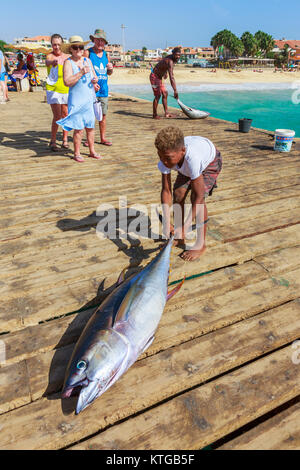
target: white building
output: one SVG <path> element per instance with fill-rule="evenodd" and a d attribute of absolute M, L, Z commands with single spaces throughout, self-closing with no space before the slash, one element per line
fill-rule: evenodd
<path fill-rule="evenodd" d="M 161 58 L 164 51 L 161 49 L 156 49 L 154 50 L 147 50 L 147 52 L 145 56 L 145 60 L 159 60 Z"/>

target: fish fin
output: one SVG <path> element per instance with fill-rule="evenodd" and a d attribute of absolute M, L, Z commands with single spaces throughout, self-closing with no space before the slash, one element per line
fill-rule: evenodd
<path fill-rule="evenodd" d="M 122 272 L 120 273 L 117 283 L 117 285 L 119 285 L 124 282 L 125 278 L 125 275 L 127 268 L 124 268 Z"/>
<path fill-rule="evenodd" d="M 172 291 L 168 292 L 167 297 L 167 301 L 168 301 L 180 290 L 186 279 L 186 275 L 184 278 Z"/>
<path fill-rule="evenodd" d="M 144 347 L 142 352 L 144 352 L 150 347 L 153 342 L 155 338 L 154 334 L 151 338 L 150 336 L 150 338 Z"/>
<path fill-rule="evenodd" d="M 114 324 L 121 322 L 127 321 L 129 309 L 136 292 L 136 286 L 137 285 L 133 284 L 128 291 L 125 296 L 122 302 L 121 303 L 117 313 L 115 317 Z"/>

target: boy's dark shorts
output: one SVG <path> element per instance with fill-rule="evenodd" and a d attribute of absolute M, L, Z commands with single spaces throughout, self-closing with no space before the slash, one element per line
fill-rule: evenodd
<path fill-rule="evenodd" d="M 212 195 L 213 189 L 217 187 L 216 181 L 219 174 L 222 168 L 222 159 L 220 151 L 217 150 L 215 159 L 206 167 L 202 174 L 204 179 L 205 189 L 205 197 Z M 173 191 L 180 188 L 187 188 L 189 191 L 191 187 L 191 179 L 179 172 L 173 187 Z"/>

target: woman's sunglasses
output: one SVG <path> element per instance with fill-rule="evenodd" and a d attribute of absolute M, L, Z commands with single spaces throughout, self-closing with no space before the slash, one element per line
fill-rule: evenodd
<path fill-rule="evenodd" d="M 82 45 L 72 45 L 71 48 L 76 51 L 79 50 L 84 50 L 84 46 Z"/>

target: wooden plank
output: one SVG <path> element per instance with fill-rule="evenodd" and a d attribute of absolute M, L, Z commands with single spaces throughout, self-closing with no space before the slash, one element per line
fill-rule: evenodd
<path fill-rule="evenodd" d="M 250 421 L 261 416 L 270 410 L 296 396 L 299 390 L 299 367 L 292 364 L 290 356 L 290 346 L 239 369 L 201 387 L 173 399 L 164 404 L 111 428 L 95 437 L 72 448 L 75 449 L 91 449 L 95 450 L 114 449 L 118 450 L 171 449 L 197 449 L 202 448 L 244 425 Z"/>
<path fill-rule="evenodd" d="M 77 262 L 69 263 L 64 272 L 49 274 L 43 279 L 41 269 L 36 276 L 25 281 L 21 279 L 20 289 L 17 295 L 14 290 L 11 291 L 10 298 L 3 306 L 0 319 L 0 331 L 4 332 L 11 331 L 33 325 L 39 322 L 77 310 L 81 308 L 97 296 L 98 287 L 101 282 L 106 277 L 103 289 L 105 289 L 116 281 L 116 272 L 120 272 L 127 263 L 122 262 L 122 258 L 119 254 L 117 258 L 113 258 L 107 262 L 107 272 L 104 268 L 106 263 L 101 264 L 101 276 L 98 266 L 92 261 L 89 266 L 80 267 Z M 271 232 L 220 246 L 213 247 L 205 253 L 201 259 L 201 270 L 205 272 L 238 263 L 242 263 L 262 254 L 295 245 L 300 236 L 299 230 L 295 227 L 288 228 Z M 176 253 L 180 253 L 179 249 L 174 249 L 171 263 L 173 271 L 170 281 L 200 273 L 198 263 L 186 263 L 179 257 L 174 257 Z M 83 297 L 78 297 L 78 287 L 85 279 L 90 285 Z M 5 286 L 0 286 L 4 296 Z M 17 288 L 18 284 L 14 284 L 13 289 Z"/>
<path fill-rule="evenodd" d="M 96 216 L 92 216 L 76 223 L 76 219 L 68 224 L 75 230 L 68 230 L 65 232 L 54 233 L 50 235 L 46 229 L 42 230 L 42 226 L 36 226 L 36 231 L 37 239 L 33 234 L 25 232 L 21 233 L 15 237 L 13 233 L 9 231 L 1 236 L 5 237 L 0 245 L 2 276 L 7 276 L 10 271 L 17 273 L 16 268 L 20 268 L 25 269 L 24 274 L 36 269 L 32 265 L 33 254 L 34 256 L 39 249 L 40 262 L 44 267 L 49 261 L 52 267 L 54 258 L 61 261 L 75 257 L 77 258 L 86 256 L 86 250 L 80 249 L 88 246 L 90 258 L 93 256 L 93 249 L 98 251 L 94 255 L 98 255 L 100 247 L 106 245 L 108 241 L 101 241 L 95 235 L 95 227 L 99 220 Z M 300 214 L 299 208 L 277 213 L 276 220 L 273 214 L 268 215 L 233 225 L 219 225 L 217 218 L 211 217 L 208 227 L 207 246 L 213 246 L 218 241 L 231 241 L 288 226 L 299 222 Z M 79 237 L 74 228 L 81 228 L 87 232 L 81 232 Z M 125 242 L 120 240 L 119 244 L 126 246 Z M 68 250 L 64 249 L 67 243 Z M 76 254 L 70 250 L 76 250 Z M 13 254 L 13 260 L 10 258 Z"/>
<path fill-rule="evenodd" d="M 246 145 L 235 149 L 235 152 L 227 152 L 226 148 L 221 145 L 220 148 L 224 160 L 227 164 L 221 172 L 224 176 L 238 169 L 238 174 L 243 175 L 249 175 L 244 165 L 245 161 L 249 168 L 258 168 L 263 167 L 267 171 L 272 171 L 272 167 L 284 170 L 298 163 L 299 159 L 299 151 L 283 156 L 278 155 L 278 153 L 272 151 L 265 157 L 259 152 L 260 158 L 250 158 L 258 153 L 251 153 Z M 86 165 L 81 169 L 80 174 L 76 171 L 77 167 L 74 162 L 65 156 L 57 154 L 56 159 L 46 147 L 49 143 L 45 141 L 42 148 L 36 147 L 43 159 L 38 158 L 34 158 L 26 152 L 26 147 L 18 152 L 12 152 L 8 161 L 14 161 L 17 167 L 20 165 L 20 156 L 25 159 L 27 156 L 28 166 L 22 167 L 24 171 L 24 177 L 28 176 L 37 181 L 43 181 L 38 176 L 39 167 L 41 164 L 49 170 L 49 177 L 58 179 L 61 176 L 57 173 L 55 177 L 55 171 L 60 167 L 64 167 L 71 170 L 77 178 L 87 174 L 87 165 L 92 166 L 95 168 L 99 167 L 99 163 L 91 160 L 87 160 Z M 113 166 L 117 163 L 122 163 L 121 168 L 125 165 L 134 167 L 139 160 L 141 152 L 146 171 L 153 167 L 153 155 L 157 158 L 154 143 L 156 127 L 150 131 L 146 131 L 143 136 L 143 147 L 138 155 L 126 136 L 122 136 L 119 131 L 117 131 L 119 139 L 109 151 L 98 146 L 96 141 L 96 148 L 101 149 L 101 154 L 108 157 L 116 153 L 116 158 L 108 160 L 105 157 L 101 162 L 101 167 L 107 172 L 107 164 Z M 6 161 L 0 162 L 7 171 L 8 181 L 13 183 L 13 178 L 9 177 L 12 172 L 7 160 L 8 154 L 7 148 L 3 152 Z M 215 138 L 216 131 L 212 140 L 218 145 Z M 83 150 L 83 154 L 87 154 L 89 150 Z M 245 157 L 241 158 L 241 153 L 245 153 Z M 143 128 L 139 130 L 143 133 Z M 68 182 L 68 172 L 66 178 Z M 120 158 L 120 151 L 122 155 Z M 253 142 L 255 142 L 255 136 Z"/>
<path fill-rule="evenodd" d="M 271 312 L 266 312 L 253 318 L 231 326 L 139 361 L 113 386 L 110 393 L 105 394 L 78 416 L 72 414 L 74 403 L 71 398 L 67 403 L 61 403 L 58 396 L 41 399 L 24 407 L 0 416 L 0 449 L 32 449 L 61 448 L 99 431 L 116 422 L 153 405 L 222 373 L 259 355 L 294 339 L 299 330 L 299 303 L 288 304 L 289 313 L 283 314 L 283 306 Z M 246 422 L 262 414 L 292 398 L 298 394 L 299 368 L 291 363 L 291 347 L 287 348 L 257 362 L 262 366 L 249 365 L 214 382 L 218 390 L 210 401 L 215 406 L 209 407 L 206 392 L 199 401 L 199 409 L 195 416 L 213 410 L 216 419 L 206 418 L 206 422 L 210 423 L 208 436 L 187 445 L 192 448 L 200 447 L 215 441 L 226 434 L 243 425 L 245 421 L 240 419 L 240 413 L 246 413 Z M 171 437 L 172 443 L 176 449 L 176 440 L 163 425 L 165 417 L 179 419 L 178 424 L 169 422 L 169 429 L 193 417 L 184 409 L 174 409 L 171 401 L 171 410 L 167 413 L 159 411 L 158 422 L 168 435 L 160 436 L 161 444 L 165 448 L 167 436 Z M 230 393 L 221 394 L 226 383 L 226 390 L 235 392 L 234 404 L 241 408 L 232 410 L 224 401 Z M 195 436 L 193 426 L 187 431 L 175 434 L 183 439 Z M 225 412 L 232 425 L 219 427 Z M 150 434 L 146 439 L 155 439 L 158 430 L 153 429 L 153 421 Z M 129 436 L 133 429 L 140 429 L 134 422 L 123 436 Z M 151 420 L 147 412 L 140 416 L 142 420 L 150 424 Z M 34 370 L 36 364 L 28 362 L 29 370 Z M 14 430 L 13 438 L 8 431 L 12 426 Z M 275 325 L 275 316 L 281 325 Z M 152 441 L 149 448 L 156 448 Z M 52 378 L 52 371 L 48 369 L 48 373 Z M 138 447 L 132 439 L 131 445 Z M 236 396 L 239 390 L 242 396 Z"/>
<path fill-rule="evenodd" d="M 59 391 L 63 383 L 64 373 L 69 358 L 73 349 L 74 344 L 55 351 L 29 358 L 27 362 L 30 380 L 30 387 L 33 399 L 38 399 L 44 394 L 46 389 L 48 395 Z M 284 338 L 286 342 L 297 337 L 297 327 L 299 332 L 300 320 L 299 315 L 300 305 L 300 301 L 295 301 L 268 311 L 268 317 L 260 315 L 258 324 L 257 316 L 253 323 L 257 329 L 257 324 L 265 327 L 266 320 L 269 329 L 265 336 L 265 340 L 266 350 L 275 349 L 277 342 L 276 336 L 282 337 L 282 335 L 286 329 L 286 324 L 287 318 L 281 321 L 277 318 L 280 312 L 289 318 L 289 322 L 293 318 L 292 335 Z M 173 326 L 171 320 L 172 317 L 170 313 L 166 312 L 164 319 L 157 332 L 156 340 L 148 351 L 141 355 L 141 359 L 175 346 L 179 346 L 188 340 L 197 338 L 205 334 L 212 334 L 213 331 L 222 331 L 218 324 L 217 319 L 215 322 L 203 321 L 202 331 L 196 326 L 192 336 L 188 330 L 188 326 L 185 325 L 186 332 L 184 337 L 182 331 L 180 340 L 172 334 Z M 222 335 L 210 336 L 209 343 L 206 343 L 207 351 L 211 351 L 216 341 L 221 341 Z M 240 322 L 231 330 L 244 334 L 243 325 L 249 328 L 249 323 Z M 232 343 L 231 353 L 233 357 L 240 354 L 235 343 Z M 170 336 L 162 335 L 166 326 L 170 331 Z M 237 314 L 234 321 L 238 322 L 238 315 Z M 181 316 L 184 313 L 181 307 Z M 261 348 L 259 348 L 259 354 L 261 354 Z M 186 388 L 190 388 L 187 383 Z M 204 357 L 202 353 L 200 357 Z M 50 377 L 48 372 L 50 369 Z M 275 319 L 273 324 L 272 319 Z M 225 344 L 226 340 L 222 341 Z"/>
<path fill-rule="evenodd" d="M 53 241 L 51 238 L 39 240 L 31 245 L 23 241 L 24 248 L 28 248 L 26 256 L 22 253 L 18 254 L 14 250 L 22 248 L 19 241 L 14 241 L 10 244 L 1 245 L 2 260 L 0 264 L 2 270 L 0 277 L 4 282 L 0 287 L 3 297 L 6 293 L 10 296 L 18 295 L 18 289 L 25 289 L 30 292 L 30 284 L 34 284 L 36 277 L 39 281 L 39 289 L 45 283 L 49 288 L 53 282 L 62 282 L 66 283 L 70 275 L 74 278 L 76 271 L 71 260 L 76 259 L 77 270 L 82 270 L 81 263 L 84 263 L 84 270 L 79 273 L 84 280 L 90 269 L 99 273 L 98 262 L 102 261 L 101 270 L 104 277 L 110 270 L 110 263 L 119 263 L 120 271 L 128 263 L 126 253 L 138 259 L 155 255 L 158 249 L 158 245 L 149 240 L 130 242 L 124 240 L 112 245 L 114 249 L 107 253 L 107 240 L 100 240 L 95 235 L 85 234 L 80 238 L 67 234 L 66 238 L 69 249 L 65 252 L 64 235 L 60 237 L 51 250 L 41 250 L 38 259 L 42 268 L 36 273 L 36 258 L 32 259 L 37 247 L 42 248 Z M 204 261 L 212 251 L 225 251 L 226 248 L 230 249 L 231 243 L 224 246 L 212 247 L 217 244 L 212 242 L 208 243 L 209 248 L 200 261 Z M 214 237 L 221 236 L 220 228 L 212 222 L 212 227 L 218 227 L 209 229 Z M 299 232 L 298 227 L 290 227 L 284 230 L 292 233 Z M 22 275 L 28 279 L 26 284 L 17 283 Z M 196 263 L 192 264 L 197 270 L 192 270 L 192 275 L 198 271 Z M 299 235 L 294 240 L 294 244 L 299 243 Z M 10 284 L 15 289 L 15 293 L 10 292 Z M 269 234 L 263 234 L 266 240 Z M 282 231 L 275 231 L 275 236 Z M 249 244 L 249 241 L 245 240 L 245 245 Z M 180 253 L 179 249 L 173 252 Z M 123 244 L 124 249 L 119 250 Z M 244 241 L 239 240 L 241 245 Z M 12 260 L 11 253 L 14 255 Z M 107 264 L 108 268 L 104 269 Z M 49 281 L 53 278 L 52 283 Z"/>
<path fill-rule="evenodd" d="M 210 215 L 217 215 L 221 225 L 225 212 L 227 219 L 227 223 L 237 223 L 237 216 L 240 221 L 249 219 L 250 211 L 245 210 L 254 208 L 257 214 L 264 213 L 267 207 L 269 211 L 276 212 L 283 211 L 284 206 L 288 211 L 288 209 L 300 206 L 300 185 L 291 187 L 287 187 L 283 193 L 281 189 L 247 196 L 238 196 L 234 199 L 231 199 L 220 202 L 212 202 L 208 204 L 208 208 Z M 10 221 L 10 225 L 31 225 L 33 218 L 38 217 L 40 222 L 55 220 L 58 218 L 67 218 L 71 210 L 72 218 L 94 213 L 100 204 L 93 193 L 83 198 L 76 195 L 74 199 L 70 196 L 67 203 L 65 198 L 60 200 L 55 200 L 55 209 L 47 207 L 43 204 L 37 207 L 30 205 L 13 210 L 9 216 Z M 148 201 L 145 205 L 146 199 L 144 194 L 131 196 L 127 198 L 128 206 L 142 204 L 146 214 L 150 214 L 150 204 L 159 204 L 159 191 L 155 193 L 151 192 L 148 196 Z M 120 203 L 114 198 L 107 198 L 105 202 L 118 209 Z M 0 217 L 0 227 L 7 228 L 7 212 Z M 240 209 L 239 215 L 235 212 Z"/>
<path fill-rule="evenodd" d="M 290 266 L 292 270 L 298 265 L 298 261 L 295 265 L 295 256 L 298 257 L 299 255 L 300 246 L 293 246 L 295 247 L 290 247 L 286 249 L 281 249 L 273 251 L 271 255 L 264 254 L 260 256 L 255 258 L 255 262 L 259 263 L 264 269 L 272 274 L 276 274 L 282 272 L 283 265 L 288 270 Z"/>
<path fill-rule="evenodd" d="M 276 218 L 273 213 L 259 217 L 251 220 L 228 226 L 224 225 L 219 227 L 217 219 L 211 217 L 209 224 L 208 223 L 207 235 L 218 240 L 220 240 L 226 243 L 239 240 L 247 237 L 251 237 L 260 234 L 298 224 L 300 223 L 300 207 L 297 207 L 286 212 L 285 211 L 276 213 Z"/>
<path fill-rule="evenodd" d="M 67 190 L 70 185 L 76 185 L 79 187 L 86 183 L 89 179 L 91 169 L 86 171 L 81 171 L 79 174 L 72 171 L 72 163 L 69 163 L 69 167 L 57 169 L 53 176 L 50 174 L 46 180 L 41 177 L 34 179 L 31 174 L 30 179 L 19 182 L 12 178 L 11 182 L 7 181 L 2 183 L 3 191 L 9 194 L 15 192 L 17 196 L 25 193 L 26 196 L 45 192 L 51 195 L 51 188 L 54 186 L 60 189 L 62 185 L 66 185 Z M 286 167 L 281 167 L 276 170 L 273 167 L 269 169 L 265 168 L 260 173 L 255 166 L 250 177 L 249 174 L 251 168 L 241 176 L 240 169 L 235 171 L 231 171 L 223 169 L 218 179 L 218 183 L 219 191 L 239 188 L 255 184 L 259 185 L 278 178 L 278 173 L 279 169 L 282 177 L 288 180 L 289 177 L 299 176 L 299 171 L 291 164 Z M 160 181 L 160 177 L 159 173 L 152 161 L 147 174 L 147 171 L 140 177 L 147 185 L 150 177 L 155 185 L 159 187 Z M 115 169 L 116 171 L 121 169 L 124 175 L 126 169 L 126 179 L 133 180 L 132 174 L 135 167 L 123 161 L 118 163 Z M 103 182 L 103 176 L 109 178 L 111 172 L 114 168 L 107 166 L 106 170 L 101 172 L 98 178 L 94 179 L 94 186 L 96 186 L 98 181 Z M 125 183 L 120 180 L 116 180 L 117 186 L 121 188 Z M 65 177 L 59 177 L 57 172 L 63 170 Z M 109 159 L 106 165 L 109 165 Z M 139 160 L 136 164 L 140 164 Z"/>
<path fill-rule="evenodd" d="M 180 292 L 180 302 L 184 305 L 193 299 L 193 303 L 200 303 L 216 295 L 221 296 L 229 292 L 271 277 L 274 285 L 286 284 L 286 280 L 283 274 L 285 270 L 294 270 L 300 266 L 300 247 L 292 247 L 257 258 L 244 264 L 226 268 L 211 273 L 202 278 L 196 278 L 185 282 Z M 30 327 L 2 336 L 6 346 L 6 364 L 14 363 L 43 352 L 62 347 L 75 342 L 94 309 L 93 308 L 79 314 L 70 315 L 66 317 Z M 168 302 L 162 323 L 167 315 L 175 309 L 179 300 L 176 296 Z M 84 295 L 84 284 L 79 291 L 77 295 Z M 153 354 L 151 348 L 148 355 Z"/>
<path fill-rule="evenodd" d="M 16 364 L 5 367 L 0 370 L 0 414 L 10 410 L 27 404 L 31 402 L 31 397 L 30 393 L 28 375 L 25 360 Z"/>
<path fill-rule="evenodd" d="M 283 193 L 282 188 L 273 189 L 269 188 L 268 192 L 258 191 L 254 192 L 254 185 L 252 189 L 248 189 L 249 194 L 241 196 L 236 189 L 221 191 L 216 192 L 216 198 L 208 199 L 208 205 L 213 213 L 220 213 L 225 210 L 250 206 L 278 199 L 280 197 L 284 199 L 299 193 L 299 185 L 296 184 L 292 185 L 289 184 Z M 12 210 L 11 214 L 15 217 L 28 215 L 40 211 L 43 218 L 50 214 L 53 206 L 54 202 L 48 192 L 42 197 L 39 195 L 38 197 L 26 199 L 26 195 L 22 192 L 16 201 L 16 193 L 12 199 L 5 198 L 2 202 L 7 209 L 10 205 Z M 73 191 L 70 195 L 66 204 L 66 197 L 67 187 L 63 193 L 59 193 L 59 188 L 55 188 L 56 193 L 55 204 L 55 210 L 52 209 L 52 213 L 63 210 L 65 210 L 71 206 L 74 213 L 77 213 L 83 203 L 86 205 L 85 212 L 96 210 L 98 205 L 95 194 L 91 195 L 87 187 L 77 188 L 74 195 L 75 187 Z M 153 182 L 143 179 L 144 190 L 142 195 L 135 194 L 137 203 L 142 203 L 148 200 L 158 203 L 160 187 L 158 183 L 154 188 Z M 111 194 L 106 199 L 106 203 L 112 203 L 114 206 L 117 198 Z M 127 182 L 131 187 L 132 191 L 137 190 L 141 182 L 135 185 Z M 119 185 L 114 189 L 120 193 L 127 188 Z M 3 212 L 1 218 L 8 217 Z M 226 200 L 226 206 L 221 210 L 224 204 Z M 223 201 L 222 207 L 219 201 Z M 227 197 L 227 192 L 230 197 Z M 101 189 L 105 190 L 105 187 Z"/>
<path fill-rule="evenodd" d="M 1 336 L 6 346 L 6 364 L 14 363 L 52 349 L 59 348 L 72 343 L 76 342 L 83 328 L 91 314 L 95 311 L 95 307 L 79 314 L 75 314 L 31 327 Z M 192 296 L 194 302 L 200 302 L 211 297 L 215 296 L 216 291 L 221 295 L 239 288 L 249 283 L 257 282 L 266 278 L 270 275 L 258 264 L 253 262 L 249 262 L 233 268 L 226 268 L 207 275 L 203 279 L 199 278 L 189 280 L 185 282 L 180 292 L 180 298 L 182 303 L 189 302 Z M 175 308 L 178 300 L 176 296 L 167 303 L 166 312 L 171 311 Z M 79 295 L 84 295 L 83 290 L 85 286 L 80 285 Z M 294 255 L 293 259 L 295 263 L 298 258 Z M 164 322 L 165 313 L 162 319 Z"/>
<path fill-rule="evenodd" d="M 65 196 L 68 191 L 72 192 L 76 190 L 77 195 L 83 197 L 88 194 L 90 194 L 90 187 L 86 187 L 83 183 L 78 183 L 72 181 L 64 183 L 64 190 L 57 185 L 51 185 L 44 187 L 40 187 L 38 192 L 33 192 L 32 189 L 15 191 L 15 190 L 10 191 L 8 190 L 5 191 L 5 199 L 0 200 L 0 206 L 6 207 L 14 204 L 14 207 L 21 207 L 30 204 L 45 204 L 52 205 L 52 201 L 47 199 L 51 191 L 55 191 L 56 200 Z M 259 185 L 255 184 L 243 186 L 243 195 L 249 195 L 258 193 L 262 193 L 269 190 L 284 188 L 300 184 L 300 176 L 294 174 L 293 169 L 290 169 L 290 175 L 284 179 L 275 176 L 271 181 L 263 182 Z M 213 197 L 213 201 L 217 202 L 222 200 L 233 199 L 237 197 L 237 188 L 229 189 L 223 189 L 219 187 L 218 191 L 214 191 Z M 144 180 L 145 184 L 155 190 L 159 192 L 161 184 L 160 181 L 152 181 L 152 185 L 148 180 Z M 90 186 L 93 186 L 99 183 L 99 177 L 95 178 L 92 175 L 89 181 Z M 105 182 L 102 182 L 101 188 L 105 188 Z M 120 188 L 121 184 L 117 186 Z"/>
<path fill-rule="evenodd" d="M 299 402 L 283 411 L 252 429 L 244 433 L 240 436 L 219 447 L 218 450 L 299 450 L 300 446 L 300 404 Z"/>

